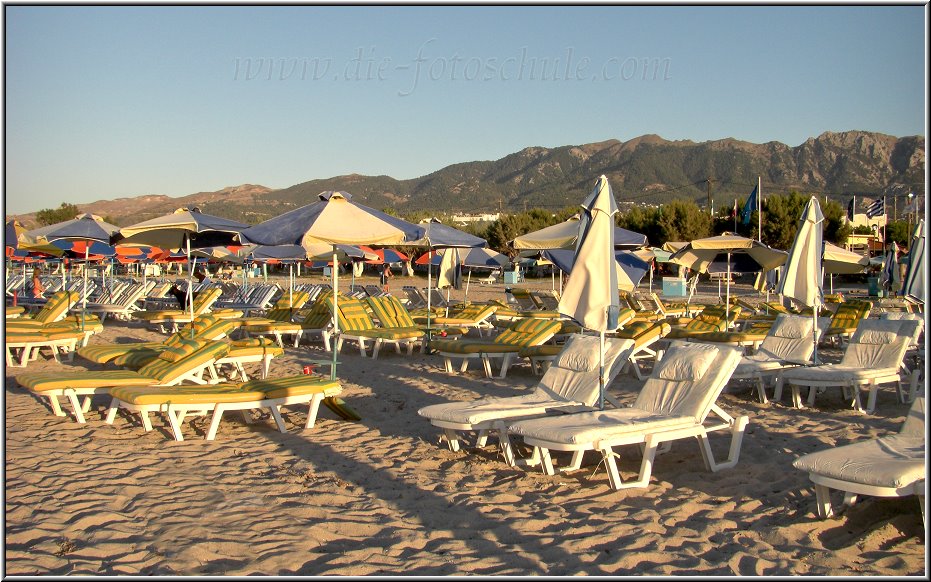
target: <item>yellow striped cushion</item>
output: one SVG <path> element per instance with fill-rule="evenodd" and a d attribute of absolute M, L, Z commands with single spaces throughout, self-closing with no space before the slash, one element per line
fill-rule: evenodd
<path fill-rule="evenodd" d="M 53 294 L 42 308 L 33 319 L 42 323 L 49 323 L 61 318 L 67 311 L 72 306 L 79 300 L 79 296 L 77 292 L 71 291 L 60 291 Z"/>
<path fill-rule="evenodd" d="M 337 300 L 338 312 L 337 310 L 338 324 L 341 330 L 346 331 L 357 331 L 374 329 L 375 325 L 361 301 L 353 298 L 347 298 Z M 332 298 L 330 304 L 332 309 Z"/>
<path fill-rule="evenodd" d="M 137 405 L 160 405 L 169 404 L 180 405 L 226 403 L 257 402 L 265 399 L 264 392 L 253 390 L 237 384 L 218 384 L 209 386 L 195 385 L 187 385 L 167 387 L 120 387 L 109 390 L 112 396 L 124 402 Z"/>
<path fill-rule="evenodd" d="M 344 420 L 354 422 L 361 421 L 361 416 L 347 405 L 341 398 L 335 397 L 327 397 L 323 399 L 323 404 L 338 415 Z"/>
<path fill-rule="evenodd" d="M 8 332 L 5 336 L 5 342 L 13 344 L 30 343 L 40 343 L 44 341 L 70 339 L 79 339 L 83 337 L 84 333 L 79 330 L 67 329 L 60 329 L 56 330 L 45 330 L 29 332 Z"/>
<path fill-rule="evenodd" d="M 175 380 L 187 373 L 215 359 L 223 357 L 229 351 L 229 344 L 222 342 L 210 341 L 203 347 L 178 362 L 171 362 L 161 359 L 157 359 L 139 369 L 138 373 L 144 376 L 153 378 L 164 384 Z"/>
<path fill-rule="evenodd" d="M 136 350 L 148 350 L 154 353 L 155 350 L 164 346 L 164 342 L 135 342 L 137 343 L 117 344 L 106 344 L 90 345 L 78 348 L 75 352 L 83 358 L 96 363 L 104 363 L 112 361 L 115 358 Z"/>
<path fill-rule="evenodd" d="M 230 347 L 226 357 L 234 358 L 239 357 L 261 355 L 270 355 L 277 357 L 284 354 L 284 350 L 277 345 L 274 340 L 267 338 L 249 338 L 251 339 L 237 340 L 230 342 Z"/>
<path fill-rule="evenodd" d="M 205 341 L 193 339 L 178 339 L 175 344 L 167 347 L 159 353 L 158 359 L 170 362 L 178 362 L 206 345 Z"/>
<path fill-rule="evenodd" d="M 137 370 L 157 359 L 160 353 L 165 349 L 163 345 L 158 347 L 150 349 L 135 349 L 112 358 L 111 363 L 114 365 L 130 369 Z"/>
<path fill-rule="evenodd" d="M 324 392 L 337 393 L 341 390 L 340 382 L 316 375 L 297 375 L 290 377 L 252 380 L 244 385 L 250 389 L 264 393 L 267 399 L 276 399 Z"/>
<path fill-rule="evenodd" d="M 137 372 L 126 370 L 106 370 L 104 371 L 82 371 L 67 373 L 36 373 L 22 374 L 16 377 L 17 382 L 22 386 L 31 390 L 38 392 L 68 388 L 93 388 L 126 385 L 134 386 L 154 384 L 157 380 L 142 375 Z"/>

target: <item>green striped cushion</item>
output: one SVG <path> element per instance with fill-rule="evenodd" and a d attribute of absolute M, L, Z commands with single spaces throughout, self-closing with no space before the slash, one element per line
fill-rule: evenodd
<path fill-rule="evenodd" d="M 185 358 L 206 345 L 205 341 L 194 339 L 179 339 L 172 345 L 160 351 L 159 355 L 159 359 L 170 362 L 177 362 Z"/>
<path fill-rule="evenodd" d="M 375 325 L 362 302 L 354 298 L 338 299 L 338 323 L 341 331 L 359 331 L 363 330 L 374 329 Z M 331 301 L 331 309 L 332 307 L 332 298 Z"/>
<path fill-rule="evenodd" d="M 178 362 L 170 362 L 159 358 L 139 369 L 140 375 L 155 379 L 164 384 L 175 380 L 181 376 L 213 360 L 224 356 L 229 351 L 229 345 L 224 342 L 210 341 L 203 347 Z"/>
<path fill-rule="evenodd" d="M 101 344 L 84 346 L 76 350 L 76 353 L 84 359 L 97 363 L 106 363 L 111 361 L 118 357 L 137 350 L 141 350 L 154 351 L 164 345 L 164 342 L 135 342 L 137 343 L 117 344 Z"/>
<path fill-rule="evenodd" d="M 203 313 L 211 307 L 219 298 L 222 293 L 222 289 L 218 287 L 213 287 L 200 292 L 194 300 L 193 304 L 194 314 L 198 315 Z"/>
<path fill-rule="evenodd" d="M 42 323 L 50 323 L 62 318 L 71 306 L 72 306 L 79 300 L 79 296 L 77 292 L 69 291 L 60 291 L 53 294 L 42 308 L 33 319 Z"/>
<path fill-rule="evenodd" d="M 83 388 L 94 388 L 114 386 L 133 386 L 153 384 L 156 380 L 129 370 L 105 370 L 103 371 L 80 371 L 68 373 L 56 372 L 34 373 L 22 374 L 16 377 L 17 382 L 24 387 L 37 392 L 70 388 L 78 389 Z"/>
<path fill-rule="evenodd" d="M 158 358 L 160 353 L 165 349 L 163 345 L 159 347 L 147 349 L 135 349 L 124 353 L 112 358 L 111 363 L 118 366 L 134 370 L 137 370 L 152 362 Z"/>
<path fill-rule="evenodd" d="M 349 331 L 344 335 L 351 336 L 356 336 L 375 339 L 396 340 L 418 338 L 424 336 L 425 332 L 417 328 L 375 328 L 364 330 Z"/>
<path fill-rule="evenodd" d="M 558 321 L 549 319 L 526 318 L 517 321 L 494 338 L 493 343 L 501 343 L 519 345 L 523 346 L 530 345 L 534 345 L 540 343 L 557 332 L 562 324 Z"/>

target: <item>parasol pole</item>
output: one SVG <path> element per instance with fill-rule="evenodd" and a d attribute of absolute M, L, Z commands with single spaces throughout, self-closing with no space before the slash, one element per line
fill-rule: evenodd
<path fill-rule="evenodd" d="M 190 234 L 186 232 L 185 236 L 187 258 L 189 267 L 188 280 L 188 289 L 187 298 L 190 317 L 191 322 L 190 329 L 191 338 L 194 339 L 194 328 L 193 323 L 194 319 L 193 296 L 193 279 L 194 265 L 191 258 L 191 253 Z"/>
<path fill-rule="evenodd" d="M 726 322 L 729 318 L 729 303 L 730 296 L 729 292 L 730 288 L 731 270 L 730 266 L 731 254 L 730 250 L 728 250 L 727 255 L 727 270 L 726 293 Z M 727 326 L 724 330 L 727 331 Z"/>
<path fill-rule="evenodd" d="M 89 252 L 89 245 L 85 244 L 85 254 L 84 277 L 84 286 L 82 294 L 82 302 L 81 325 L 81 330 L 84 331 L 85 329 L 85 316 L 87 297 L 87 287 L 88 283 L 87 278 L 87 267 Z"/>
<path fill-rule="evenodd" d="M 428 260 L 427 264 L 428 268 L 427 308 L 427 333 L 426 338 L 427 350 L 429 347 L 431 336 L 431 319 L 432 315 L 431 302 L 432 292 L 431 294 L 432 284 L 432 266 L 433 248 L 429 246 L 428 255 Z M 429 353 L 426 349 L 424 353 Z"/>
<path fill-rule="evenodd" d="M 606 387 L 605 384 L 604 364 L 605 348 L 605 330 L 601 328 L 599 335 L 599 409 L 604 410 L 605 392 Z"/>
<path fill-rule="evenodd" d="M 333 308 L 332 319 L 334 332 L 331 341 L 332 361 L 330 369 L 330 380 L 336 380 L 337 354 L 337 347 L 339 339 L 338 310 L 338 274 L 337 251 L 336 243 L 332 247 L 333 254 L 332 258 L 333 262 L 333 266 L 331 270 L 331 278 L 333 282 Z"/>

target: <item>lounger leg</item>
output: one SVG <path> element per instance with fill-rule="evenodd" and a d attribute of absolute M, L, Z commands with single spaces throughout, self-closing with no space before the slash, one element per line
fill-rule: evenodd
<path fill-rule="evenodd" d="M 500 373 L 498 378 L 505 378 L 510 365 L 513 359 L 514 355 L 510 353 L 507 353 L 503 355 Z"/>
<path fill-rule="evenodd" d="M 308 409 L 308 414 L 305 429 L 309 429 L 314 427 L 315 421 L 319 411 L 319 407 L 323 399 L 323 394 L 315 394 L 310 401 Z"/>
<path fill-rule="evenodd" d="M 222 416 L 226 410 L 225 404 L 217 404 L 214 409 L 214 411 L 208 431 L 205 437 L 205 440 L 214 440 L 220 423 L 222 419 Z"/>
<path fill-rule="evenodd" d="M 820 518 L 828 518 L 834 515 L 834 514 L 830 499 L 830 489 L 823 485 L 815 484 L 816 502 L 816 507 L 817 513 Z"/>
<path fill-rule="evenodd" d="M 505 424 L 502 422 L 498 424 L 497 433 L 499 440 L 499 446 L 507 464 L 510 466 L 516 466 L 517 463 L 513 445 L 509 437 Z"/>
<path fill-rule="evenodd" d="M 807 402 L 808 406 L 813 407 L 815 402 L 815 400 L 818 390 L 816 386 L 809 386 L 809 392 Z"/>
<path fill-rule="evenodd" d="M 875 408 L 878 390 L 879 387 L 877 383 L 871 382 L 869 385 L 869 389 L 868 400 L 866 409 L 866 413 L 872 414 L 874 412 Z M 857 392 L 859 396 L 859 389 L 855 388 Z"/>
<path fill-rule="evenodd" d="M 774 388 L 773 402 L 777 402 L 781 401 L 783 388 L 784 384 L 784 380 L 781 373 L 777 375 Z"/>
<path fill-rule="evenodd" d="M 372 350 L 372 360 L 377 359 L 378 354 L 383 342 L 380 338 L 375 340 Z M 363 351 L 363 357 L 366 355 Z M 361 347 L 361 341 L 360 344 Z"/>
<path fill-rule="evenodd" d="M 176 441 L 183 441 L 183 436 L 181 432 L 181 421 L 178 416 L 179 413 L 177 412 L 169 405 L 166 411 L 166 415 L 168 418 L 171 429 Z M 179 412 L 183 415 L 183 410 Z M 147 413 L 145 418 L 148 419 Z"/>
<path fill-rule="evenodd" d="M 480 448 L 486 446 L 488 437 L 488 429 L 482 429 L 478 431 L 476 439 L 476 447 Z"/>
<path fill-rule="evenodd" d="M 460 439 L 458 433 L 453 429 L 446 428 L 443 433 L 449 449 L 454 452 L 458 452 L 460 449 Z"/>
<path fill-rule="evenodd" d="M 283 419 L 280 413 L 280 409 L 278 405 L 272 403 L 268 408 L 275 423 L 280 432 L 285 433 L 287 432 L 287 429 Z"/>
<path fill-rule="evenodd" d="M 148 432 L 152 430 L 152 426 L 151 421 L 148 415 L 148 410 L 140 410 L 139 412 L 141 421 L 143 425 L 145 431 Z"/>
<path fill-rule="evenodd" d="M 490 360 L 488 356 L 482 353 L 481 358 L 482 363 L 485 373 L 486 377 L 490 378 L 494 376 L 493 375 L 491 368 Z"/>
<path fill-rule="evenodd" d="M 582 463 L 584 455 L 584 451 L 579 450 L 573 452 L 571 457 L 570 462 L 566 467 L 562 468 L 562 472 L 568 472 L 575 471 L 581 468 Z"/>
<path fill-rule="evenodd" d="M 112 425 L 115 419 L 115 417 L 119 408 L 120 402 L 117 398 L 112 398 L 108 412 L 105 419 L 105 422 Z"/>
<path fill-rule="evenodd" d="M 858 498 L 858 494 L 850 492 L 845 492 L 843 503 L 846 508 L 855 504 Z"/>
<path fill-rule="evenodd" d="M 768 403 L 768 399 L 766 394 L 765 383 L 763 376 L 761 374 L 757 374 L 756 378 L 757 384 L 757 389 L 758 395 L 760 402 L 764 404 Z"/>
<path fill-rule="evenodd" d="M 55 416 L 65 416 L 65 414 L 61 408 L 57 395 L 52 394 L 48 396 L 49 400 L 52 411 Z"/>
<path fill-rule="evenodd" d="M 444 364 L 446 373 L 451 374 L 449 375 L 453 374 L 453 370 L 452 365 L 451 358 L 447 356 L 444 356 Z"/>
<path fill-rule="evenodd" d="M 86 422 L 82 409 L 82 407 L 78 399 L 77 395 L 73 389 L 65 389 L 64 394 L 69 400 L 74 411 L 75 417 L 77 422 L 82 424 Z"/>
<path fill-rule="evenodd" d="M 734 467 L 738 461 L 744 433 L 749 420 L 748 416 L 740 416 L 734 419 L 730 432 L 732 436 L 727 459 L 720 463 L 715 462 L 708 438 L 708 434 L 704 433 L 696 437 L 700 443 L 700 448 L 706 468 L 712 472 L 716 472 L 720 470 Z"/>
<path fill-rule="evenodd" d="M 641 465 L 637 479 L 635 481 L 623 482 L 617 467 L 615 458 L 617 456 L 610 447 L 602 449 L 602 453 L 605 461 L 611 487 L 616 490 L 643 487 L 648 487 L 652 472 L 652 468 L 659 443 L 655 440 L 654 436 L 648 436 L 642 448 L 642 456 Z"/>
<path fill-rule="evenodd" d="M 544 473 L 547 475 L 555 475 L 556 472 L 553 464 L 551 455 L 548 449 L 542 447 L 538 447 L 540 455 L 540 460 L 543 467 Z"/>
<path fill-rule="evenodd" d="M 464 373 L 467 369 L 469 361 L 469 357 L 463 357 L 460 367 L 460 373 Z"/>

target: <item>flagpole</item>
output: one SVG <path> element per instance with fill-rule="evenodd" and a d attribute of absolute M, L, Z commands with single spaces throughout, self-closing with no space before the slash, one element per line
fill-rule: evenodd
<path fill-rule="evenodd" d="M 762 194 L 761 189 L 761 177 L 758 175 L 757 196 L 758 224 L 758 242 L 761 242 L 762 227 L 761 226 L 761 218 L 762 214 L 761 207 Z"/>

